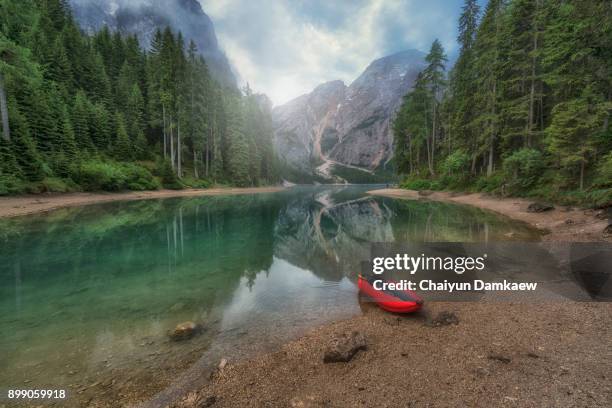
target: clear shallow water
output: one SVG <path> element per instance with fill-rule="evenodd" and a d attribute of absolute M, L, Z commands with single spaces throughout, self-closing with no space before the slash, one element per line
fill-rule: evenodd
<path fill-rule="evenodd" d="M 68 388 L 73 406 L 104 404 L 167 396 L 174 392 L 173 384 L 202 380 L 202 371 L 217 364 L 221 357 L 236 359 L 271 349 L 317 324 L 360 313 L 355 283 L 360 261 L 368 258 L 370 242 L 536 240 L 534 231 L 519 223 L 474 208 L 436 202 L 395 200 L 364 195 L 372 186 L 306 187 L 273 194 L 188 198 L 112 203 L 60 210 L 48 214 L 0 221 L 0 389 L 15 387 L 38 388 Z M 170 342 L 166 332 L 187 319 L 204 325 L 204 334 L 185 342 Z"/>

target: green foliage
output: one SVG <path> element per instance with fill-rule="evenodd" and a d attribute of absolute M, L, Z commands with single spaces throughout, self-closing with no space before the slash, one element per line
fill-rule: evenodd
<path fill-rule="evenodd" d="M 215 184 L 211 181 L 213 180 L 203 179 L 198 179 L 191 177 L 184 177 L 181 181 L 183 185 L 187 187 L 194 188 L 205 189 L 210 188 Z"/>
<path fill-rule="evenodd" d="M 469 171 L 470 162 L 471 162 L 469 155 L 463 150 L 457 150 L 445 158 L 441 166 L 442 172 L 447 175 L 456 174 L 467 174 Z"/>
<path fill-rule="evenodd" d="M 85 150 L 93 151 L 94 148 L 90 134 L 90 130 L 92 127 L 89 122 L 92 116 L 91 112 L 92 108 L 88 99 L 84 92 L 79 91 L 76 95 L 72 113 L 71 121 L 74 133 L 74 137 L 79 148 Z"/>
<path fill-rule="evenodd" d="M 26 182 L 19 178 L 13 175 L 7 174 L 0 174 L 0 196 L 19 194 L 26 192 Z"/>
<path fill-rule="evenodd" d="M 68 179 L 64 179 L 53 177 L 48 177 L 39 182 L 33 183 L 29 183 L 23 186 L 23 192 L 26 192 L 30 194 L 35 194 L 55 192 L 56 193 L 65 193 L 70 192 L 77 191 L 77 187 L 72 180 Z"/>
<path fill-rule="evenodd" d="M 482 176 L 476 180 L 474 186 L 476 191 L 484 192 L 489 193 L 502 193 L 502 188 L 505 182 L 503 174 L 497 173 L 490 176 Z"/>
<path fill-rule="evenodd" d="M 505 179 L 511 189 L 518 191 L 521 189 L 527 189 L 534 186 L 539 179 L 545 167 L 542 153 L 534 149 L 524 148 L 515 152 L 504 160 L 503 170 Z"/>
<path fill-rule="evenodd" d="M 13 104 L 14 108 L 9 113 L 9 121 L 11 125 L 11 132 L 13 153 L 22 173 L 26 180 L 33 181 L 40 181 L 44 176 L 43 163 L 39 154 L 36 148 L 35 142 L 31 139 L 26 119 L 19 111 L 17 107 Z"/>
<path fill-rule="evenodd" d="M 159 171 L 159 175 L 161 179 L 161 185 L 165 188 L 178 190 L 184 187 L 179 181 L 169 160 L 162 160 L 158 165 Z"/>
<path fill-rule="evenodd" d="M 601 187 L 605 187 L 612 188 L 612 151 L 602 158 L 602 159 L 597 170 L 597 174 L 594 182 L 594 186 Z"/>
<path fill-rule="evenodd" d="M 106 162 L 91 160 L 82 163 L 76 175 L 77 182 L 87 191 L 98 191 L 103 190 L 107 191 L 134 190 L 151 190 L 159 188 L 159 184 L 150 172 L 145 168 L 136 164 L 111 162 L 111 161 Z"/>
<path fill-rule="evenodd" d="M 114 145 L 114 157 L 120 160 L 125 161 L 129 161 L 133 159 L 132 144 L 128 135 L 125 120 L 122 114 L 117 113 L 115 117 L 116 133 L 116 139 Z"/>
<path fill-rule="evenodd" d="M 409 178 L 400 183 L 400 187 L 406 189 L 419 191 L 426 190 L 432 190 L 432 181 L 430 180 L 418 178 L 414 179 Z"/>

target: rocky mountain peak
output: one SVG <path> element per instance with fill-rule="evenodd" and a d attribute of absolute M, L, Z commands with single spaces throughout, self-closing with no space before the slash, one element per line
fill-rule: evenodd
<path fill-rule="evenodd" d="M 402 98 L 412 87 L 417 75 L 425 66 L 425 54 L 416 50 L 408 50 L 378 59 L 369 64 L 362 74 L 347 87 L 342 81 L 332 81 L 320 85 L 311 92 L 274 109 L 275 135 L 276 146 L 280 156 L 286 158 L 287 164 L 302 171 L 309 171 L 320 176 L 338 181 L 331 174 L 334 166 L 343 166 L 356 168 L 371 172 L 385 165 L 393 155 L 393 140 L 390 128 L 391 119 L 401 104 Z"/>

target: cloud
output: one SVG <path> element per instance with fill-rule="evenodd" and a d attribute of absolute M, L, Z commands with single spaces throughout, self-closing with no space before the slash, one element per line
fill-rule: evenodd
<path fill-rule="evenodd" d="M 450 54 L 456 51 L 456 23 L 462 0 L 430 0 L 426 2 L 418 0 L 258 0 L 200 0 L 204 11 L 212 18 L 221 45 L 244 81 L 249 83 L 254 90 L 265 93 L 278 105 L 310 91 L 320 83 L 341 78 L 348 84 L 355 79 L 372 60 L 406 49 L 415 48 L 426 52 L 434 38 L 439 38 Z"/>

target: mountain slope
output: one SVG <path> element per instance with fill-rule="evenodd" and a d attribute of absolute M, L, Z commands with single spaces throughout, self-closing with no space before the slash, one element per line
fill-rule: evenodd
<path fill-rule="evenodd" d="M 114 30 L 118 30 L 124 33 L 136 34 L 144 48 L 148 47 L 156 29 L 170 26 L 174 32 L 181 31 L 188 42 L 192 38 L 205 59 L 213 77 L 223 84 L 236 87 L 236 79 L 225 54 L 220 50 L 212 21 L 204 12 L 197 0 L 141 0 L 137 1 L 123 0 L 112 0 L 105 2 L 93 0 L 70 0 L 75 19 L 85 31 L 91 33 L 99 30 L 105 25 Z"/>
<path fill-rule="evenodd" d="M 275 144 L 280 157 L 290 166 L 305 172 L 312 172 L 328 179 L 332 178 L 332 166 L 356 167 L 370 172 L 385 165 L 393 155 L 393 140 L 390 130 L 390 121 L 401 103 L 402 98 L 412 87 L 417 75 L 424 67 L 424 54 L 416 50 L 408 50 L 373 61 L 359 77 L 348 87 L 341 81 L 334 81 L 321 85 L 309 94 L 297 98 L 282 106 L 276 107 L 273 112 L 275 127 Z"/>

